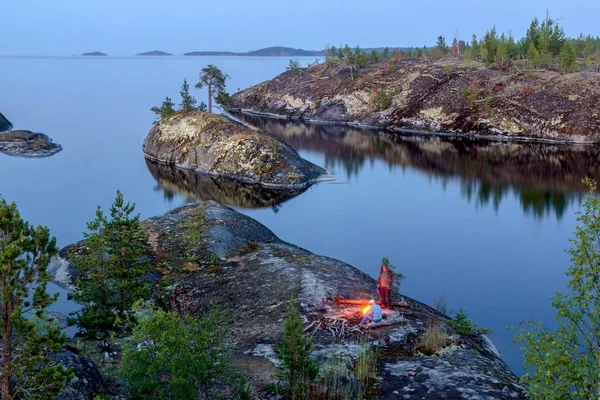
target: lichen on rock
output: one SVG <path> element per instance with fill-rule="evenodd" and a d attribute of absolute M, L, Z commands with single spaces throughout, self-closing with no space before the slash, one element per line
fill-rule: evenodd
<path fill-rule="evenodd" d="M 146 158 L 161 163 L 173 165 L 178 168 L 190 170 L 208 175 L 233 179 L 243 182 L 269 187 L 284 188 L 304 188 L 315 182 L 326 178 L 327 174 L 325 170 L 303 159 L 289 146 L 266 133 L 235 122 L 225 117 L 207 113 L 193 112 L 191 113 L 178 113 L 158 122 L 151 130 L 144 143 L 143 147 Z"/>

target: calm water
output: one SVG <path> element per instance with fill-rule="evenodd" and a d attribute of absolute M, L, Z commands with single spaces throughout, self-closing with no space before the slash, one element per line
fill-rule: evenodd
<path fill-rule="evenodd" d="M 158 215 L 193 199 L 214 199 L 230 205 L 265 224 L 281 238 L 320 254 L 342 259 L 375 277 L 381 257 L 387 256 L 408 277 L 402 289 L 408 295 L 431 305 L 444 292 L 450 309 L 465 308 L 473 320 L 494 330 L 493 338 L 511 368 L 520 374 L 521 362 L 518 346 L 510 344 L 512 334 L 503 328 L 533 317 L 552 323 L 551 294 L 565 287 L 568 258 L 564 251 L 573 228 L 581 197 L 580 177 L 588 175 L 600 178 L 596 152 L 588 148 L 502 144 L 393 135 L 329 126 L 316 126 L 241 117 L 275 134 L 299 150 L 302 156 L 332 171 L 338 180 L 319 184 L 303 192 L 281 194 L 195 176 L 144 162 L 141 145 L 154 119 L 148 108 L 161 102 L 166 95 L 176 100 L 183 77 L 195 83 L 198 71 L 211 62 L 230 74 L 229 92 L 272 78 L 286 68 L 288 58 L 246 58 L 242 57 L 92 58 L 73 57 L 69 58 L 0 58 L 0 110 L 18 128 L 46 133 L 63 146 L 64 151 L 48 159 L 28 159 L 0 156 L 0 193 L 8 200 L 17 202 L 24 217 L 33 223 L 48 225 L 61 246 L 79 240 L 97 205 L 108 206 L 120 188 L 128 200 L 135 201 L 143 218 Z M 206 101 L 204 92 L 196 92 L 198 100 Z M 63 298 L 62 309 L 70 308 Z"/>

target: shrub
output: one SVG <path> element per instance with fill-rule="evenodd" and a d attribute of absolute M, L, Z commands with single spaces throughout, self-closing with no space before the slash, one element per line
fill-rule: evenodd
<path fill-rule="evenodd" d="M 376 95 L 372 105 L 375 110 L 378 111 L 382 111 L 388 108 L 389 108 L 392 103 L 392 99 L 390 95 L 383 91 L 379 91 Z"/>
<path fill-rule="evenodd" d="M 286 67 L 286 71 L 290 71 L 296 73 L 302 68 L 298 59 L 290 59 L 288 66 Z"/>
<path fill-rule="evenodd" d="M 249 394 L 242 377 L 232 369 L 229 360 L 230 349 L 226 341 L 227 337 L 223 313 L 214 305 L 200 318 L 182 317 L 176 312 L 162 310 L 154 308 L 147 303 L 138 303 L 134 306 L 138 325 L 133 330 L 134 343 L 128 343 L 123 346 L 123 356 L 119 369 L 119 375 L 126 380 L 126 386 L 132 398 L 152 398 L 192 400 L 203 398 L 217 398 L 224 392 L 233 392 L 237 398 L 244 397 Z"/>
<path fill-rule="evenodd" d="M 575 48 L 571 40 L 566 40 L 562 49 L 559 56 L 559 69 L 561 73 L 570 73 L 578 71 L 579 67 L 578 66 L 576 53 Z"/>
<path fill-rule="evenodd" d="M 469 320 L 466 312 L 461 308 L 456 314 L 453 320 L 450 321 L 450 323 L 456 331 L 458 333 L 463 336 L 469 336 L 487 334 L 492 333 L 491 329 L 484 327 L 480 327 L 476 324 Z"/>

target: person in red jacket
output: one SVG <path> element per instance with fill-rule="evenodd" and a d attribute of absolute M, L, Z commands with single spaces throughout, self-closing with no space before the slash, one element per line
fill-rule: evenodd
<path fill-rule="evenodd" d="M 387 265 L 383 264 L 381 267 L 381 269 L 378 281 L 378 285 L 380 293 L 382 307 L 387 308 L 391 308 L 391 290 L 393 286 L 394 275 Z"/>

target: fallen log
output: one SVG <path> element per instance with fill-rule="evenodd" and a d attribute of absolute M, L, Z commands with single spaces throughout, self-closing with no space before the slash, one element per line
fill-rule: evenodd
<path fill-rule="evenodd" d="M 347 299 L 343 299 L 338 296 L 336 296 L 335 300 L 334 298 L 334 303 L 345 304 L 361 305 L 365 306 L 369 304 L 369 300 L 359 300 Z M 403 307 L 407 307 L 409 306 L 407 302 L 402 298 L 402 301 L 398 302 L 392 302 L 392 306 Z M 376 304 L 381 304 L 381 302 L 377 300 Z"/>

